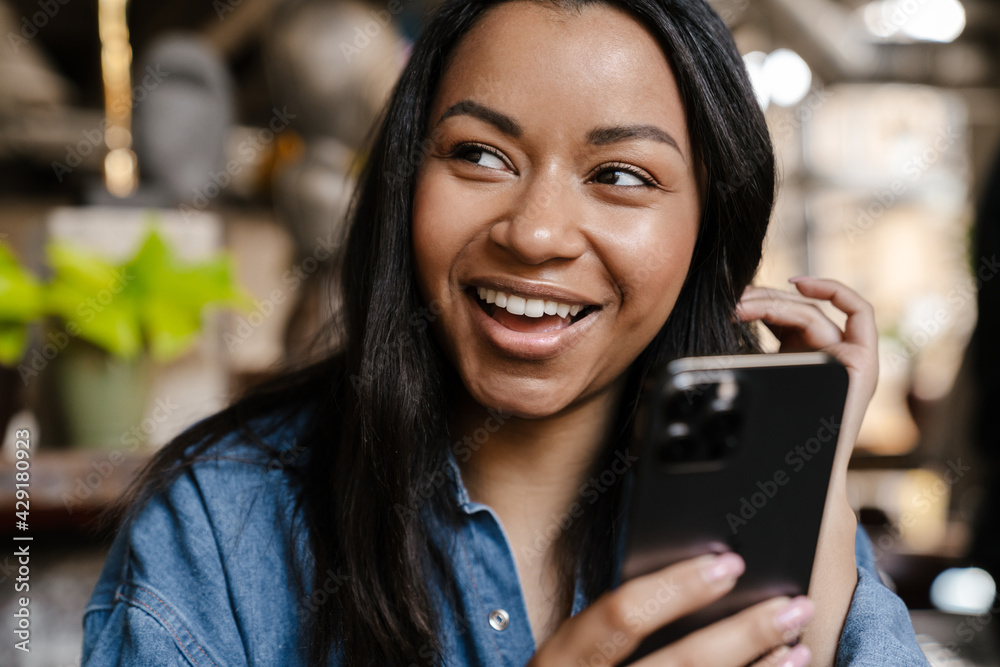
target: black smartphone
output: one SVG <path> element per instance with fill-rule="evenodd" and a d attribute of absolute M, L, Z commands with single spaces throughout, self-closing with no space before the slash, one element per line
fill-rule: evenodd
<path fill-rule="evenodd" d="M 645 383 L 629 453 L 637 457 L 626 491 L 626 511 L 618 582 L 649 573 L 679 561 L 714 552 L 734 551 L 744 558 L 747 568 L 731 592 L 710 606 L 668 625 L 645 640 L 624 664 L 628 664 L 700 628 L 773 596 L 807 593 L 848 386 L 847 369 L 825 353 L 784 353 L 682 358 L 669 363 Z"/>

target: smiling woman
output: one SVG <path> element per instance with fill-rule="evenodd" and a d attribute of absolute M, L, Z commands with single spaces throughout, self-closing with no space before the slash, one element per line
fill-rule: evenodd
<path fill-rule="evenodd" d="M 845 469 L 877 375 L 874 322 L 869 304 L 836 281 L 798 278 L 793 293 L 748 286 L 758 263 L 773 200 L 774 162 L 764 119 L 726 26 L 703 0 L 446 0 L 424 30 L 381 118 L 349 213 L 350 233 L 338 270 L 344 307 L 333 324 L 340 344 L 325 361 L 286 373 L 190 429 L 161 451 L 121 504 L 123 522 L 85 616 L 84 663 L 116 664 L 589 665 L 622 663 L 645 636 L 728 593 L 745 566 L 735 554 L 700 557 L 611 589 L 624 483 L 631 461 L 624 453 L 640 387 L 651 370 L 675 356 L 757 352 L 749 321 L 761 320 L 778 334 L 783 350 L 823 349 L 848 368 L 851 384 L 808 598 L 772 598 L 665 647 L 641 664 L 770 665 L 924 665 L 903 605 L 877 580 L 867 539 L 858 527 L 846 500 Z M 848 315 L 843 331 L 816 308 L 823 299 Z"/>

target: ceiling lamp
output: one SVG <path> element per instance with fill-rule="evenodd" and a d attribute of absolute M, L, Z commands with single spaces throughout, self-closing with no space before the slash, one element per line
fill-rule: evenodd
<path fill-rule="evenodd" d="M 759 51 L 748 52 L 743 59 L 761 107 L 766 110 L 771 102 L 783 106 L 795 106 L 808 94 L 812 81 L 811 71 L 807 63 L 795 52 L 789 49 L 780 48 L 767 55 Z"/>
<path fill-rule="evenodd" d="M 962 32 L 966 24 L 966 15 L 964 7 L 959 0 L 874 0 L 861 9 L 863 22 L 870 33 L 881 40 L 892 41 L 925 41 L 946 43 L 954 41 Z"/>

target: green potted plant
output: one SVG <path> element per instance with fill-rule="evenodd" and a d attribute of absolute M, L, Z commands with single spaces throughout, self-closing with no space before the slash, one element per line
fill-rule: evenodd
<path fill-rule="evenodd" d="M 42 315 L 43 295 L 39 281 L 21 265 L 17 258 L 5 243 L 0 243 L 0 441 L 2 441 L 8 422 L 21 406 L 22 379 L 15 368 L 22 356 L 27 345 L 29 325 Z"/>
<path fill-rule="evenodd" d="M 159 233 L 152 227 L 134 256 L 123 263 L 112 263 L 93 253 L 66 242 L 53 242 L 46 248 L 53 277 L 46 288 L 46 311 L 55 316 L 67 346 L 58 359 L 57 379 L 70 439 L 79 446 L 103 446 L 119 444 L 121 435 L 141 420 L 147 399 L 151 364 L 169 362 L 189 350 L 201 332 L 203 311 L 210 305 L 246 305 L 250 299 L 236 286 L 231 258 L 226 252 L 200 263 L 182 263 Z"/>

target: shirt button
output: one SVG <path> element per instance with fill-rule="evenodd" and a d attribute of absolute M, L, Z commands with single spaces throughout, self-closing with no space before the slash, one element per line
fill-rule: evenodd
<path fill-rule="evenodd" d="M 495 609 L 489 613 L 489 623 L 496 631 L 503 631 L 509 626 L 509 615 L 504 609 Z"/>

